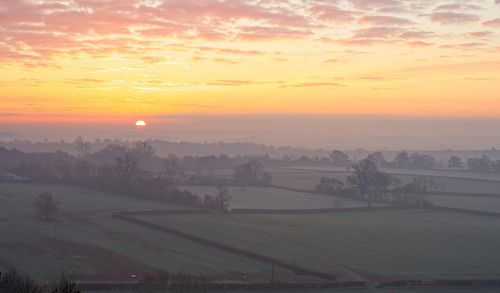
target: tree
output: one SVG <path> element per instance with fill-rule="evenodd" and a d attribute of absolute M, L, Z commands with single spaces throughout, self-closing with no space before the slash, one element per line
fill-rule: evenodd
<path fill-rule="evenodd" d="M 367 158 L 369 160 L 376 164 L 378 167 L 382 167 L 387 165 L 387 161 L 385 158 L 384 154 L 381 152 L 375 152 L 368 155 Z"/>
<path fill-rule="evenodd" d="M 229 202 L 231 198 L 229 195 L 228 190 L 226 186 L 222 184 L 221 184 L 217 186 L 217 190 L 218 190 L 215 200 L 218 207 L 223 210 L 228 210 L 229 208 Z"/>
<path fill-rule="evenodd" d="M 11 270 L 0 274 L 0 292 L 5 293 L 20 293 L 18 292 L 27 293 L 40 293 L 45 292 L 45 288 L 30 277 L 19 273 L 15 270 Z"/>
<path fill-rule="evenodd" d="M 261 186 L 265 186 L 269 185 L 272 181 L 272 177 L 269 173 L 264 171 L 264 168 L 261 162 L 256 160 L 253 160 L 249 162 L 236 167 L 234 171 L 234 176 L 235 182 L 243 188 L 246 186 L 256 185 Z"/>
<path fill-rule="evenodd" d="M 332 178 L 322 177 L 319 183 L 315 186 L 315 190 L 319 193 L 332 195 L 336 195 L 340 193 L 344 188 L 345 183 L 335 178 Z"/>
<path fill-rule="evenodd" d="M 85 141 L 83 137 L 79 136 L 75 139 L 74 143 L 76 147 L 77 153 L 80 157 L 85 158 L 86 158 L 89 156 L 91 149 L 91 144 L 89 141 Z"/>
<path fill-rule="evenodd" d="M 62 274 L 60 278 L 59 283 L 55 285 L 51 292 L 54 293 L 81 293 L 81 290 L 77 287 L 76 283 L 73 278 L 66 275 L 67 274 Z"/>
<path fill-rule="evenodd" d="M 58 212 L 58 208 L 59 202 L 55 201 L 52 194 L 47 192 L 42 192 L 44 193 L 39 194 L 35 201 L 35 212 L 36 216 L 41 218 L 45 220 L 49 220 L 51 216 L 55 216 Z"/>
<path fill-rule="evenodd" d="M 462 169 L 464 166 L 464 164 L 461 158 L 457 156 L 451 156 L 448 161 L 448 167 L 452 169 L 454 172 L 458 169 Z"/>
<path fill-rule="evenodd" d="M 367 159 L 363 159 L 352 166 L 355 174 L 348 176 L 347 181 L 349 184 L 357 189 L 361 198 L 368 200 L 368 206 L 371 207 L 374 200 L 381 197 L 385 193 L 387 192 L 387 189 L 391 182 L 391 176 L 379 170 L 375 163 Z"/>
<path fill-rule="evenodd" d="M 330 153 L 330 159 L 331 163 L 335 166 L 347 167 L 351 165 L 351 162 L 348 155 L 343 152 L 338 150 L 335 150 Z"/>
<path fill-rule="evenodd" d="M 163 161 L 163 171 L 166 176 L 169 177 L 175 178 L 183 175 L 185 171 L 185 169 L 180 159 L 174 156 L 169 156 L 169 158 L 164 160 Z"/>
<path fill-rule="evenodd" d="M 408 168 L 410 164 L 410 160 L 408 152 L 404 151 L 400 151 L 402 152 L 397 153 L 393 161 L 394 166 L 400 168 Z"/>
<path fill-rule="evenodd" d="M 408 183 L 404 188 L 404 191 L 412 196 L 409 203 L 414 205 L 423 207 L 429 204 L 430 202 L 428 198 L 428 195 L 438 192 L 444 191 L 444 185 L 435 181 L 434 179 L 420 176 L 414 178 L 412 182 Z"/>
<path fill-rule="evenodd" d="M 435 158 L 429 155 L 417 153 L 413 153 L 410 157 L 411 164 L 411 168 L 420 169 L 432 169 L 436 166 L 437 162 Z"/>
<path fill-rule="evenodd" d="M 152 145 L 147 141 L 139 141 L 137 142 L 136 143 L 135 148 L 134 150 L 140 153 L 143 153 L 151 156 L 155 154 L 155 151 Z"/>
<path fill-rule="evenodd" d="M 122 157 L 118 157 L 116 158 L 115 169 L 118 175 L 121 179 L 125 181 L 129 181 L 136 173 L 138 170 L 138 159 L 133 156 L 129 154 L 126 154 Z"/>
<path fill-rule="evenodd" d="M 469 158 L 467 161 L 467 167 L 470 171 L 479 172 L 490 172 L 492 163 L 490 158 L 484 155 L 483 156 L 482 158 Z"/>

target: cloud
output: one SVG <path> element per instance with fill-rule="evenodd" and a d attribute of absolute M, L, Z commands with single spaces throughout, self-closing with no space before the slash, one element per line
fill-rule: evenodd
<path fill-rule="evenodd" d="M 344 85 L 339 83 L 331 82 L 305 82 L 301 83 L 293 84 L 285 86 L 286 87 L 342 87 L 346 85 Z"/>
<path fill-rule="evenodd" d="M 414 24 L 414 22 L 408 19 L 391 16 L 381 16 L 375 15 L 373 16 L 365 16 L 361 17 L 358 21 L 358 23 L 362 24 L 379 25 L 387 26 L 396 25 L 394 26 L 403 25 L 409 25 Z"/>
<path fill-rule="evenodd" d="M 495 18 L 497 19 L 494 19 L 483 22 L 483 25 L 487 27 L 500 28 L 500 18 Z"/>
<path fill-rule="evenodd" d="M 438 39 L 447 32 L 438 26 L 425 24 L 421 19 L 428 16 L 433 22 L 448 25 L 457 25 L 479 22 L 488 27 L 498 27 L 499 19 L 485 20 L 480 16 L 485 13 L 486 2 L 460 1 L 456 0 L 447 2 L 425 0 L 405 1 L 393 0 L 282 0 L 73 0 L 69 1 L 53 0 L 0 0 L 0 63 L 21 64 L 27 66 L 56 66 L 53 60 L 55 56 L 77 57 L 83 54 L 98 57 L 120 54 L 127 54 L 150 64 L 162 63 L 164 58 L 158 54 L 166 46 L 200 55 L 209 52 L 211 56 L 198 56 L 210 60 L 217 58 L 231 59 L 221 55 L 258 56 L 268 54 L 261 50 L 255 50 L 240 44 L 276 41 L 333 39 L 337 44 L 370 46 L 381 43 L 397 45 L 420 41 L 427 38 Z M 478 34 L 461 34 L 472 42 L 477 38 L 485 37 Z"/>
<path fill-rule="evenodd" d="M 435 12 L 430 15 L 430 19 L 434 22 L 437 22 L 443 24 L 464 24 L 478 21 L 481 19 L 477 16 L 472 14 L 463 13 L 451 12 Z"/>

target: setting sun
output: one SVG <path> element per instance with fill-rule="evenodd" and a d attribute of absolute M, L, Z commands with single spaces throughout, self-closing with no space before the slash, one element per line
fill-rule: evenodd
<path fill-rule="evenodd" d="M 145 127 L 146 125 L 145 121 L 141 120 L 137 120 L 139 121 L 136 121 L 135 126 L 141 128 Z"/>

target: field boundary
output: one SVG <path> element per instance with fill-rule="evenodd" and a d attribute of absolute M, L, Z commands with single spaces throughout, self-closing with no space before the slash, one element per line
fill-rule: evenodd
<path fill-rule="evenodd" d="M 500 193 L 469 193 L 453 192 L 442 191 L 438 192 L 434 192 L 430 195 L 435 196 L 446 196 L 467 197 L 472 197 L 495 198 L 500 198 Z M 361 202 L 365 202 L 359 199 L 353 198 L 347 196 L 335 195 L 331 195 L 315 192 L 317 191 L 295 188 L 287 187 L 283 186 L 271 185 L 269 187 L 288 191 L 305 193 L 312 194 L 344 198 L 353 200 L 357 200 Z"/>
<path fill-rule="evenodd" d="M 429 177 L 442 178 L 461 179 L 477 181 L 488 182 L 494 182 L 499 183 L 500 179 L 493 179 L 475 178 L 459 176 L 434 175 L 423 175 L 407 173 L 389 172 L 381 170 L 391 175 L 413 176 L 416 177 Z M 294 170 L 313 173 L 317 174 L 338 173 L 352 173 L 351 170 L 344 171 L 336 170 L 328 170 L 306 169 L 299 167 L 284 167 Z M 284 172 L 273 172 L 276 174 L 291 174 Z M 494 173 L 483 173 L 486 174 L 496 174 Z M 484 174 L 478 172 L 474 174 Z M 410 169 L 404 169 L 406 170 L 413 171 Z M 420 170 L 419 168 L 414 170 Z"/>

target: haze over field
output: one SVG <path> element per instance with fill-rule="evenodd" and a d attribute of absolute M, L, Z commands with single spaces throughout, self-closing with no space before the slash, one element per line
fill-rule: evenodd
<path fill-rule="evenodd" d="M 402 149 L 429 150 L 453 149 L 460 150 L 475 149 L 480 150 L 500 147 L 500 136 L 495 135 L 495 130 L 500 128 L 500 120 L 494 119 L 466 118 L 433 118 L 394 116 L 348 116 L 326 115 L 268 115 L 173 115 L 160 122 L 155 117 L 145 118 L 149 123 L 145 128 L 137 129 L 134 125 L 135 120 L 116 123 L 85 123 L 77 124 L 57 122 L 53 123 L 44 123 L 6 122 L 0 128 L 5 131 L 0 133 L 0 140 L 9 141 L 15 139 L 46 140 L 58 141 L 62 139 L 73 141 L 76 133 L 90 139 L 130 139 L 134 140 L 161 139 L 169 141 L 210 142 L 253 142 L 279 146 L 283 145 L 300 146 L 314 149 L 318 148 L 329 149 L 333 147 L 352 150 L 360 148 L 375 150 L 398 150 Z"/>

